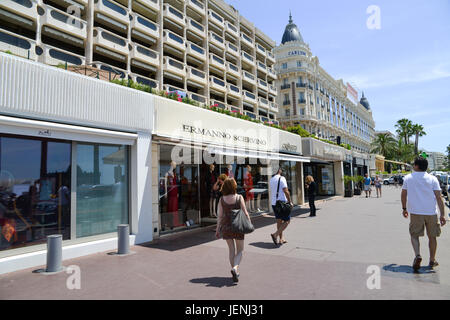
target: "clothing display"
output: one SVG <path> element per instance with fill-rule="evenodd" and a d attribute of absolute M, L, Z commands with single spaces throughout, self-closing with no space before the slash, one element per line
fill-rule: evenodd
<path fill-rule="evenodd" d="M 168 213 L 172 214 L 173 216 L 173 226 L 176 227 L 180 225 L 179 219 L 178 216 L 178 192 L 177 177 L 175 172 L 171 173 L 168 173 L 167 178 L 167 187 L 168 193 L 167 191 L 168 201 L 168 210 L 167 208 Z"/>
<path fill-rule="evenodd" d="M 248 200 L 252 200 L 254 199 L 253 186 L 253 179 L 251 174 L 252 173 L 248 171 L 245 175 L 244 182 L 245 186 L 246 199 Z"/>

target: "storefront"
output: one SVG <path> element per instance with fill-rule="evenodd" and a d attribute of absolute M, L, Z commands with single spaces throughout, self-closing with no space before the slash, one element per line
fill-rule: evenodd
<path fill-rule="evenodd" d="M 367 173 L 369 173 L 369 156 L 366 154 L 362 154 L 354 151 L 352 152 L 353 160 L 353 175 L 356 176 L 363 176 Z"/>
<path fill-rule="evenodd" d="M 301 138 L 297 135 L 255 123 L 180 103 L 160 99 L 155 105 L 155 128 L 153 136 L 153 158 L 158 159 L 154 172 L 157 176 L 153 189 L 157 190 L 158 197 L 154 203 L 159 213 L 158 229 L 154 236 L 206 226 L 217 223 L 217 208 L 220 195 L 220 180 L 227 177 L 233 177 L 239 186 L 237 192 L 244 196 L 249 214 L 256 215 L 271 211 L 268 183 L 275 170 L 281 167 L 285 170 L 291 192 L 295 203 L 300 204 L 303 200 L 301 163 L 309 160 L 301 156 L 302 151 Z M 174 113 L 178 117 L 167 117 Z"/>
<path fill-rule="evenodd" d="M 311 138 L 302 139 L 303 155 L 311 158 L 311 163 L 304 163 L 304 177 L 311 175 L 314 179 L 318 186 L 317 194 L 320 196 L 325 196 L 344 195 L 344 185 L 343 181 L 344 171 L 344 163 L 347 162 L 350 151 L 338 146 L 323 142 L 319 140 Z"/>
<path fill-rule="evenodd" d="M 147 193 L 151 188 L 151 133 L 153 125 L 153 96 L 105 82 L 0 53 L 0 129 L 0 274 L 30 267 L 46 265 L 46 237 L 55 234 L 63 235 L 63 259 L 69 259 L 117 248 L 117 225 L 130 224 L 130 244 L 152 241 L 152 206 Z M 2 82 L 5 78 L 15 81 Z"/>

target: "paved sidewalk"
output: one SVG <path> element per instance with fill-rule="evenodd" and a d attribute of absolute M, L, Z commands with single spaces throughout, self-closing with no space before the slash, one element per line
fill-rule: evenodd
<path fill-rule="evenodd" d="M 75 265 L 81 267 L 81 290 L 68 290 L 65 284 L 69 275 L 65 273 L 49 276 L 33 273 L 27 270 L 0 276 L 0 299 L 245 299 L 450 299 L 450 241 L 449 226 L 444 227 L 439 243 L 437 258 L 441 265 L 434 272 L 423 267 L 420 274 L 413 274 L 410 266 L 413 258 L 408 231 L 408 221 L 401 216 L 400 189 L 385 186 L 383 198 L 338 198 L 318 204 L 317 218 L 309 218 L 307 209 L 298 209 L 286 234 L 289 243 L 276 249 L 270 238 L 270 233 L 274 231 L 275 218 L 268 216 L 259 218 L 254 222 L 258 229 L 246 238 L 245 252 L 241 267 L 241 277 L 238 285 L 233 285 L 230 276 L 227 246 L 223 240 L 216 240 L 214 232 L 210 230 L 188 235 L 182 235 L 145 246 L 136 246 L 131 249 L 137 253 L 126 257 L 110 256 L 105 253 L 97 254 L 64 262 L 64 266 Z M 381 290 L 368 290 L 367 284 L 367 267 L 377 265 L 381 271 Z M 428 244 L 422 239 L 422 253 L 424 264 L 428 264 Z"/>

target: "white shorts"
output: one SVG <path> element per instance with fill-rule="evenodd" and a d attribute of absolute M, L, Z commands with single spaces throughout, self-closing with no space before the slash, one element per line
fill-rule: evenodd
<path fill-rule="evenodd" d="M 371 191 L 371 186 L 369 185 L 364 185 L 364 191 Z"/>

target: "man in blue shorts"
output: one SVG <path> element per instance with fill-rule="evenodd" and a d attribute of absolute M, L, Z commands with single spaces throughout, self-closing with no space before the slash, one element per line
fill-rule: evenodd
<path fill-rule="evenodd" d="M 366 194 L 366 198 L 371 197 L 371 179 L 368 175 L 368 173 L 366 173 L 364 179 L 364 190 Z"/>

